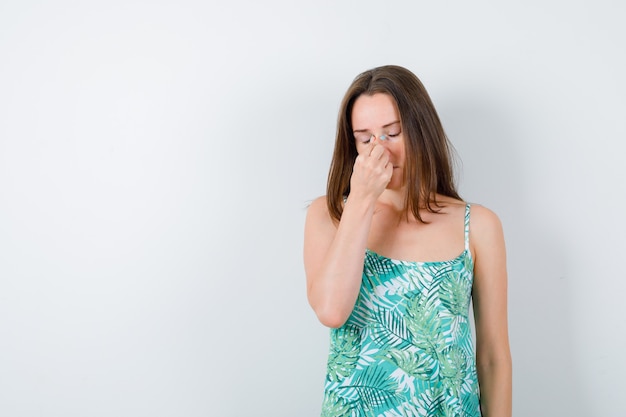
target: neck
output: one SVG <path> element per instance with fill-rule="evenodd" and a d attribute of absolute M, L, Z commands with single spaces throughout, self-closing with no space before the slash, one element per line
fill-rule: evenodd
<path fill-rule="evenodd" d="M 406 209 L 406 190 L 403 186 L 403 188 L 399 190 L 394 190 L 388 189 L 383 192 L 379 198 L 379 202 L 389 206 L 398 212 L 404 212 Z"/>

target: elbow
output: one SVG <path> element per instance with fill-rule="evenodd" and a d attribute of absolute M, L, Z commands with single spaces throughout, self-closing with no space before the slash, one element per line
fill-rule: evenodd
<path fill-rule="evenodd" d="M 477 367 L 481 373 L 503 372 L 510 375 L 512 372 L 512 359 L 509 349 L 500 352 L 481 355 L 477 355 Z"/>
<path fill-rule="evenodd" d="M 318 320 L 325 326 L 331 328 L 340 328 L 346 322 L 346 318 L 343 317 L 337 314 L 325 314 L 317 313 Z"/>
<path fill-rule="evenodd" d="M 349 302 L 345 296 L 338 296 L 332 291 L 320 292 L 309 286 L 307 292 L 307 296 L 310 306 L 314 311 L 320 323 L 329 328 L 338 328 L 344 325 L 352 313 L 354 306 L 354 302 Z"/>
<path fill-rule="evenodd" d="M 350 313 L 346 314 L 346 313 L 337 308 L 328 307 L 312 306 L 320 323 L 327 327 L 332 328 L 338 328 L 343 326 L 349 317 Z"/>

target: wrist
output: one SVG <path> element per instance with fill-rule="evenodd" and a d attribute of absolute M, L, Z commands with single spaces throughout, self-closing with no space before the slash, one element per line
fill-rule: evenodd
<path fill-rule="evenodd" d="M 359 207 L 366 210 L 366 211 L 373 210 L 379 197 L 369 193 L 365 193 L 359 192 L 355 190 L 350 192 L 345 202 L 345 207 Z"/>

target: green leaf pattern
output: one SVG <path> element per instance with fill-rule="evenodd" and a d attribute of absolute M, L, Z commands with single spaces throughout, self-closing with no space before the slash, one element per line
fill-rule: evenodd
<path fill-rule="evenodd" d="M 470 205 L 467 204 L 465 216 L 465 251 L 453 260 L 441 262 L 412 262 L 389 259 L 368 250 L 366 254 L 362 284 L 356 304 L 348 321 L 340 328 L 331 330 L 330 345 L 322 417 L 366 417 L 425 416 L 480 417 L 479 394 L 470 324 L 468 319 L 473 279 L 473 262 L 469 248 L 469 223 Z"/>

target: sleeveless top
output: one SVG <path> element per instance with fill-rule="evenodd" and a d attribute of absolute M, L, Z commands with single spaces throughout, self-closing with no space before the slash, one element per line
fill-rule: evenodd
<path fill-rule="evenodd" d="M 433 262 L 414 262 L 391 259 L 366 249 L 361 289 L 351 315 L 341 328 L 331 329 L 329 353 L 321 417 L 429 416 L 480 417 L 479 392 L 471 330 L 468 316 L 473 282 L 473 260 L 469 248 L 469 229 L 470 205 L 466 204 L 464 230 L 465 250 L 453 260 Z"/>

